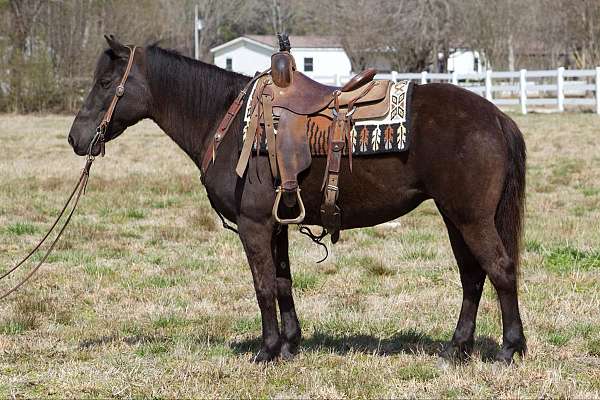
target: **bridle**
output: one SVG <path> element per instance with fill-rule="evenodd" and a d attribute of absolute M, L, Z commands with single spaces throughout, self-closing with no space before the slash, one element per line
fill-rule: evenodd
<path fill-rule="evenodd" d="M 131 47 L 127 46 L 130 51 L 128 63 L 124 73 L 112 99 L 108 109 L 104 115 L 89 146 L 86 162 L 78 181 L 69 198 L 47 233 L 29 253 L 20 261 L 14 266 L 0 276 L 1 280 L 12 274 L 16 270 L 35 254 L 57 226 L 60 220 L 67 210 L 73 198 L 76 198 L 73 205 L 57 235 L 36 266 L 25 275 L 17 284 L 7 291 L 0 295 L 0 300 L 2 300 L 18 289 L 30 279 L 46 260 L 60 238 L 70 221 L 76 209 L 82 194 L 84 194 L 89 178 L 91 166 L 95 158 L 92 153 L 93 148 L 96 144 L 100 144 L 101 148 L 101 155 L 104 156 L 105 152 L 105 133 L 111 121 L 117 102 L 125 94 L 125 85 L 131 70 L 133 64 L 136 46 Z"/>
<path fill-rule="evenodd" d="M 131 71 L 137 46 L 129 47 L 131 46 L 126 46 L 130 51 L 127 67 L 115 92 L 108 109 L 104 115 L 99 125 L 97 126 L 95 135 L 90 143 L 88 151 L 88 157 L 92 157 L 92 149 L 96 144 L 100 144 L 102 158 L 105 154 L 105 137 L 106 131 L 112 119 L 117 102 L 125 94 L 125 84 Z"/>

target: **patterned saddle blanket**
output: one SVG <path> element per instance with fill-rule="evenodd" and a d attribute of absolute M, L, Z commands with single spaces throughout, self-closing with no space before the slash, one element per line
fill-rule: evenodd
<path fill-rule="evenodd" d="M 404 80 L 389 86 L 389 106 L 386 114 L 383 118 L 355 120 L 351 131 L 353 156 L 361 156 L 403 152 L 408 150 L 410 144 L 411 98 L 414 83 Z M 327 154 L 329 120 L 321 116 L 308 117 L 305 129 L 312 156 L 326 156 Z M 239 137 L 240 148 L 245 139 L 252 113 L 251 101 L 247 101 L 245 108 L 243 129 Z M 267 143 L 264 126 L 261 126 L 259 154 L 268 154 Z M 252 100 L 256 88 L 255 84 L 248 98 Z M 275 128 L 275 133 L 277 136 L 277 116 L 274 120 Z M 253 147 L 256 152 L 256 142 Z"/>

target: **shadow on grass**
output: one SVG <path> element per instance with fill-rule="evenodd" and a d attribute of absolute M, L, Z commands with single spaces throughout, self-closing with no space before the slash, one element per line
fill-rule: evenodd
<path fill-rule="evenodd" d="M 422 353 L 430 355 L 438 355 L 448 342 L 440 339 L 435 339 L 430 336 L 414 330 L 401 331 L 390 337 L 382 339 L 371 335 L 359 334 L 342 336 L 316 331 L 310 338 L 302 340 L 299 351 L 335 353 L 333 354 L 344 355 L 353 352 L 382 356 L 388 356 L 396 354 L 415 354 Z M 114 343 L 124 343 L 128 345 L 145 344 L 166 344 L 173 341 L 173 337 L 161 335 L 133 335 L 124 337 L 119 335 L 108 335 L 84 340 L 79 343 L 79 349 L 88 349 Z M 474 348 L 475 357 L 479 357 L 484 362 L 492 362 L 500 348 L 498 344 L 493 338 L 486 336 L 476 337 Z M 231 343 L 229 345 L 234 354 L 257 353 L 262 345 L 261 338 L 259 337 Z M 224 343 L 217 339 L 214 343 Z M 207 343 L 204 339 L 201 343 Z M 199 343 L 201 339 L 196 339 Z"/>
<path fill-rule="evenodd" d="M 402 353 L 407 354 L 424 353 L 430 355 L 439 355 L 443 348 L 449 342 L 429 337 L 431 336 L 412 330 L 399 332 L 391 337 L 382 339 L 371 335 L 362 334 L 339 336 L 317 331 L 310 338 L 301 340 L 300 351 L 325 352 L 341 355 L 353 352 L 383 356 L 388 356 Z M 476 338 L 474 346 L 474 353 L 478 352 L 482 361 L 486 362 L 493 361 L 496 354 L 499 350 L 499 345 L 495 340 L 489 337 L 484 336 Z M 229 344 L 233 352 L 239 354 L 258 351 L 262 344 L 260 337 Z"/>

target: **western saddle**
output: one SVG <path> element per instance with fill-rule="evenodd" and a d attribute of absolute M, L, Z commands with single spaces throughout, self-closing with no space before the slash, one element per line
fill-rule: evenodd
<path fill-rule="evenodd" d="M 201 167 L 204 176 L 215 156 L 217 149 L 243 104 L 247 91 L 252 90 L 247 107 L 250 117 L 245 130 L 245 137 L 236 170 L 238 176 L 243 177 L 253 150 L 259 151 L 261 136 L 265 137 L 270 166 L 276 189 L 276 198 L 273 208 L 273 216 L 279 224 L 300 224 L 306 215 L 298 183 L 298 175 L 312 164 L 308 135 L 309 124 L 327 134 L 327 165 L 322 185 L 323 197 L 321 208 L 321 218 L 324 234 L 330 233 L 333 244 L 338 241 L 341 222 L 341 210 L 336 204 L 339 194 L 338 183 L 342 154 L 348 154 L 349 168 L 352 172 L 352 133 L 355 120 L 370 120 L 384 117 L 389 109 L 389 97 L 391 81 L 373 80 L 377 70 L 371 68 L 363 71 L 339 88 L 320 84 L 297 70 L 287 35 L 278 34 L 280 51 L 272 55 L 270 69 L 255 76 L 238 96 L 221 122 L 213 138 L 212 149 L 206 152 Z M 282 197 L 285 205 L 290 208 L 299 205 L 299 215 L 292 219 L 279 218 L 279 208 Z"/>

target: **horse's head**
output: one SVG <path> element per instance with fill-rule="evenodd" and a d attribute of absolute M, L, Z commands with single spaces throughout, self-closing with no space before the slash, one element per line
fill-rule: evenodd
<path fill-rule="evenodd" d="M 125 74 L 132 49 L 120 43 L 112 36 L 105 36 L 109 46 L 99 58 L 95 69 L 93 85 L 74 121 L 70 130 L 68 140 L 77 155 L 86 155 L 97 130 L 109 108 L 118 90 L 117 88 Z M 128 127 L 149 116 L 150 94 L 144 73 L 145 67 L 144 61 L 145 57 L 143 49 L 137 48 L 135 53 L 131 69 L 124 87 L 124 91 L 117 102 L 109 124 L 105 128 L 104 138 L 107 142 L 117 137 Z M 97 142 L 92 149 L 92 155 L 99 155 L 101 147 Z"/>

